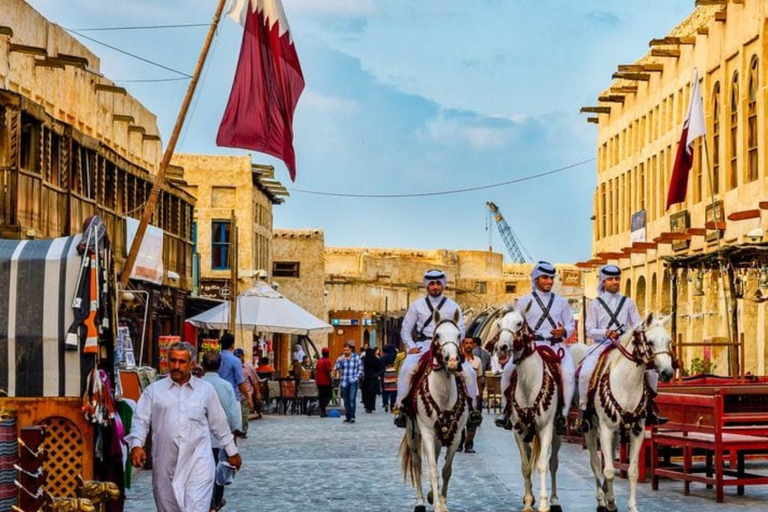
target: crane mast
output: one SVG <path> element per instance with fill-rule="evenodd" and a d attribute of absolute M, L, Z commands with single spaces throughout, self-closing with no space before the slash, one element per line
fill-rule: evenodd
<path fill-rule="evenodd" d="M 486 202 L 487 205 L 496 223 L 499 232 L 505 244 L 513 263 L 524 263 L 529 260 L 524 257 L 521 249 L 521 245 L 518 241 L 514 233 L 506 221 L 495 203 L 491 202 Z"/>

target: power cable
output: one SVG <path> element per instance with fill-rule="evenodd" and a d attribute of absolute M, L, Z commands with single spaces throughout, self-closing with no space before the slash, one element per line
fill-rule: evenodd
<path fill-rule="evenodd" d="M 487 185 L 442 191 L 438 191 L 406 194 L 359 194 L 318 191 L 291 188 L 287 189 L 292 192 L 297 192 L 315 195 L 350 198 L 407 198 L 449 195 L 501 187 L 509 185 L 532 180 L 566 171 L 597 160 L 593 157 L 566 166 L 536 174 L 502 182 Z"/>
<path fill-rule="evenodd" d="M 75 32 L 102 31 L 121 31 L 134 30 L 157 29 L 183 28 L 196 27 L 206 27 L 210 25 L 210 23 L 196 23 L 192 24 L 182 24 L 160 25 L 134 26 L 112 27 L 82 28 L 72 29 L 67 29 Z"/>
<path fill-rule="evenodd" d="M 190 80 L 190 78 L 184 77 L 180 77 L 176 78 L 154 79 L 117 79 L 113 80 L 114 82 L 127 83 L 151 83 L 166 82 L 185 81 Z"/>
<path fill-rule="evenodd" d="M 82 34 L 75 30 L 64 28 L 68 31 L 88 40 L 106 47 L 154 66 L 167 70 L 187 78 L 191 78 L 191 75 L 150 60 L 132 53 L 126 51 L 111 45 Z"/>

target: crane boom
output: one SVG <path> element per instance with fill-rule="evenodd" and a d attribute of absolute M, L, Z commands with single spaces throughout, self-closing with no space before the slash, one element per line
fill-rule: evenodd
<path fill-rule="evenodd" d="M 495 203 L 491 202 L 486 202 L 488 207 L 493 216 L 500 234 L 507 248 L 509 255 L 514 263 L 524 263 L 528 260 L 523 255 L 520 245 L 512 230 L 506 221 Z"/>

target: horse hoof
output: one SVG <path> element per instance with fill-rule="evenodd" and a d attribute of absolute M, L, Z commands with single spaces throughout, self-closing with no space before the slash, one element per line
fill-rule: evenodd
<path fill-rule="evenodd" d="M 418 505 L 414 508 L 414 512 L 426 512 L 426 506 L 422 505 Z"/>
<path fill-rule="evenodd" d="M 429 491 L 427 496 L 427 500 L 430 505 L 432 505 L 434 501 L 433 492 L 431 491 Z"/>
<path fill-rule="evenodd" d="M 596 510 L 598 512 L 607 512 L 607 508 L 604 506 L 598 506 Z"/>
<path fill-rule="evenodd" d="M 562 507 L 559 505 L 551 505 L 550 512 L 563 512 Z"/>

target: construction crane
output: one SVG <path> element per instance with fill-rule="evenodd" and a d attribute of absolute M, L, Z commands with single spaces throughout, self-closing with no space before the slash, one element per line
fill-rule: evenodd
<path fill-rule="evenodd" d="M 530 255 L 523 245 L 519 241 L 515 234 L 504 218 L 496 204 L 492 202 L 485 203 L 489 209 L 489 219 L 491 215 L 495 221 L 502 238 L 507 248 L 509 254 L 513 263 L 524 263 L 531 260 Z M 486 226 L 489 232 L 489 250 L 492 250 L 491 244 L 492 234 L 489 226 Z"/>

